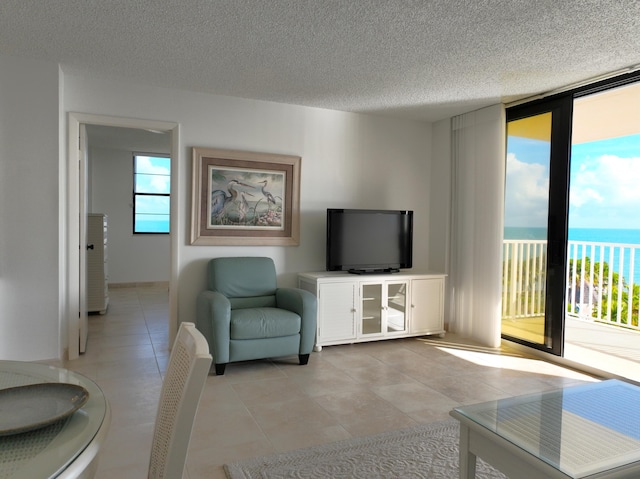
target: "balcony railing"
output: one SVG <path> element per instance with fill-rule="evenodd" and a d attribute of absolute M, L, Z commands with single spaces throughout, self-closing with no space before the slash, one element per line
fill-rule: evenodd
<path fill-rule="evenodd" d="M 635 285 L 634 274 L 640 267 L 636 263 L 636 258 L 640 259 L 640 245 L 628 244 L 568 241 L 568 247 L 566 288 L 565 293 L 567 314 L 578 319 L 603 322 L 631 329 L 639 330 L 638 317 L 640 294 L 640 285 Z M 547 245 L 545 240 L 504 240 L 503 255 L 503 288 L 502 315 L 503 319 L 511 319 L 530 318 L 544 315 L 546 277 Z"/>

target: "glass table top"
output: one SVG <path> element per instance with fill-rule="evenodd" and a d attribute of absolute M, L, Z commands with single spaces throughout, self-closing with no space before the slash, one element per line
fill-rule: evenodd
<path fill-rule="evenodd" d="M 616 380 L 608 380 L 600 382 L 536 394 L 516 397 L 456 408 L 453 415 L 467 419 L 484 427 L 571 477 L 580 478 L 635 462 L 640 461 L 640 387 Z"/>
<path fill-rule="evenodd" d="M 55 477 L 73 461 L 95 437 L 98 431 L 108 420 L 109 408 L 105 397 L 100 389 L 93 381 L 72 371 L 39 363 L 12 361 L 0 361 L 0 389 L 46 382 L 69 383 L 83 386 L 89 393 L 89 399 L 86 404 L 67 419 L 43 428 L 19 434 L 0 437 L 0 479 L 26 479 Z"/>

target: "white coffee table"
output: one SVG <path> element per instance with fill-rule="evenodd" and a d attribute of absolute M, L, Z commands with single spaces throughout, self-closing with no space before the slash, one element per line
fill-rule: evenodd
<path fill-rule="evenodd" d="M 476 457 L 480 457 L 512 479 L 581 479 L 585 478 L 640 479 L 640 387 L 616 380 L 608 380 L 543 393 L 523 396 L 456 408 L 449 414 L 460 421 L 460 479 L 475 479 Z"/>

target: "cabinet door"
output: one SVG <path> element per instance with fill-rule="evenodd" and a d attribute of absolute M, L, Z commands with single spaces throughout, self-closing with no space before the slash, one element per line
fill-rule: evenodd
<path fill-rule="evenodd" d="M 318 332 L 316 344 L 320 346 L 332 341 L 347 340 L 352 340 L 356 338 L 355 318 L 356 314 L 355 304 L 356 296 L 356 283 L 352 282 L 341 282 L 339 283 L 325 283 L 319 285 L 318 312 Z"/>
<path fill-rule="evenodd" d="M 403 333 L 407 331 L 407 321 L 408 317 L 407 312 L 408 299 L 407 296 L 408 284 L 405 280 L 401 282 L 385 282 L 386 301 L 385 305 L 386 327 L 386 332 L 390 334 L 395 333 Z"/>
<path fill-rule="evenodd" d="M 359 334 L 362 336 L 380 336 L 383 331 L 383 283 L 361 283 L 360 288 L 361 309 Z"/>
<path fill-rule="evenodd" d="M 444 282 L 443 278 L 436 278 L 432 279 L 416 279 L 411 281 L 411 333 L 438 334 L 444 333 L 444 312 L 443 308 Z"/>

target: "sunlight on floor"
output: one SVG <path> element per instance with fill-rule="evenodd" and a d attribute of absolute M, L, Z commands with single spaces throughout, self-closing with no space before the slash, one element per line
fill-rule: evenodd
<path fill-rule="evenodd" d="M 560 377 L 572 377 L 578 379 L 584 379 L 585 375 L 579 372 L 572 373 L 567 371 L 567 369 L 559 367 L 542 360 L 514 355 L 510 355 L 480 352 L 470 350 L 439 347 L 440 350 L 457 357 L 481 366 L 512 370 L 517 371 L 534 373 Z M 591 378 L 592 382 L 597 380 Z"/>
<path fill-rule="evenodd" d="M 579 371 L 574 372 L 535 357 L 525 355 L 507 347 L 493 348 L 459 342 L 450 342 L 434 339 L 418 339 L 418 341 L 434 346 L 441 351 L 474 364 L 485 367 L 540 374 L 557 377 L 570 377 L 576 379 L 585 379 L 585 375 Z M 595 381 L 598 379 L 588 378 L 587 381 Z"/>

